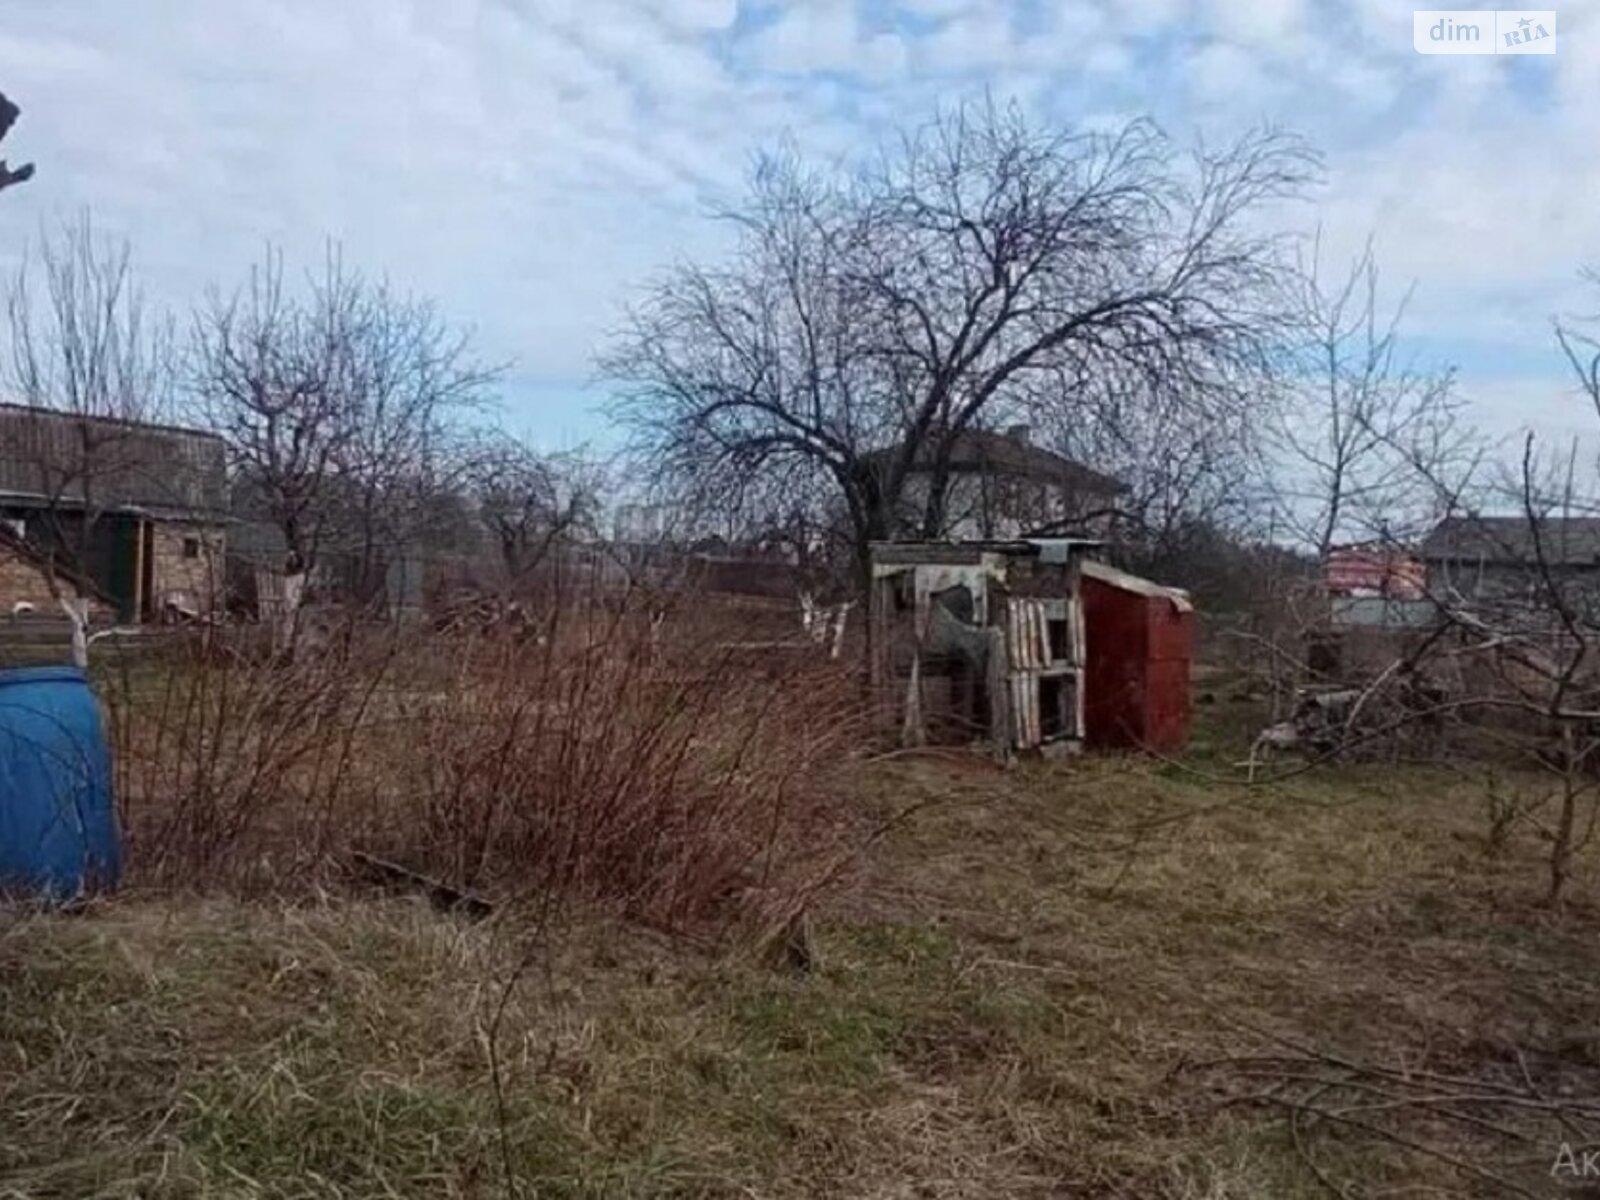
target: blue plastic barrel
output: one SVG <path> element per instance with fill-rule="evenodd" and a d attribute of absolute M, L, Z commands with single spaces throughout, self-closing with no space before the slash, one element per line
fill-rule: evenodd
<path fill-rule="evenodd" d="M 115 886 L 120 872 L 120 849 L 112 797 L 110 755 L 98 705 L 83 671 L 68 666 L 0 671 L 0 892 L 64 900 L 88 891 Z"/>

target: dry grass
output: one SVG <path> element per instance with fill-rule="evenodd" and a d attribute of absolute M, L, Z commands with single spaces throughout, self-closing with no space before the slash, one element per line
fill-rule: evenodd
<path fill-rule="evenodd" d="M 751 672 L 723 647 L 727 629 L 676 627 L 664 645 L 642 600 L 578 595 L 529 630 L 487 630 L 446 637 L 419 630 L 341 626 L 290 663 L 251 654 L 247 634 L 207 630 L 154 656 L 103 663 L 131 876 L 138 886 L 295 897 L 332 885 L 354 849 L 375 853 L 494 895 L 605 899 L 660 925 L 685 926 L 717 915 L 731 896 L 756 897 L 755 907 L 775 910 L 838 850 L 835 769 L 863 741 L 857 692 L 836 665 L 815 654 L 782 673 Z"/>
<path fill-rule="evenodd" d="M 1113 758 L 1005 773 L 960 757 L 933 756 L 857 768 L 859 807 L 875 817 L 927 805 L 877 844 L 865 866 L 816 918 L 817 969 L 800 979 L 594 915 L 531 938 L 514 915 L 467 927 L 400 900 L 294 905 L 129 897 L 79 917 L 17 917 L 0 939 L 0 1196 L 624 1196 L 897 1197 L 1094 1196 L 1281 1200 L 1326 1195 L 1275 1112 L 1238 1104 L 1240 1081 L 1196 1064 L 1261 1051 L 1275 1035 L 1371 1062 L 1487 1078 L 1517 1062 L 1544 1085 L 1600 1091 L 1600 971 L 1591 952 L 1598 897 L 1593 860 L 1585 861 L 1564 910 L 1542 910 L 1538 839 L 1522 828 L 1496 857 L 1485 853 L 1482 798 L 1458 775 L 1374 765 L 1311 773 L 1269 791 L 1227 794 L 1173 767 Z M 1305 1147 L 1320 1169 L 1358 1195 L 1499 1195 L 1488 1184 L 1378 1138 L 1316 1129 Z M 1561 1134 L 1545 1122 L 1520 1122 L 1527 1144 L 1413 1113 L 1392 1128 L 1509 1174 L 1544 1196 Z M 506 1105 L 502 1125 L 486 1051 L 493 1041 Z"/>

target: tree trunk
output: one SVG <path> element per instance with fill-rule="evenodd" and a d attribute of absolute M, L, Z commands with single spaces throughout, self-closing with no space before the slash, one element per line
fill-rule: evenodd
<path fill-rule="evenodd" d="M 273 647 L 275 654 L 292 656 L 299 622 L 299 614 L 303 601 L 307 576 L 302 572 L 285 574 L 283 582 L 281 610 L 276 614 L 273 632 Z"/>
<path fill-rule="evenodd" d="M 1553 907 L 1559 904 L 1570 872 L 1576 816 L 1579 762 L 1574 747 L 1572 726 L 1568 723 L 1562 727 L 1563 769 L 1561 805 L 1549 859 L 1549 886 L 1546 897 L 1546 905 Z"/>
<path fill-rule="evenodd" d="M 58 601 L 70 625 L 72 663 L 77 668 L 86 670 L 88 666 L 88 644 L 89 602 L 88 598 L 60 596 Z"/>

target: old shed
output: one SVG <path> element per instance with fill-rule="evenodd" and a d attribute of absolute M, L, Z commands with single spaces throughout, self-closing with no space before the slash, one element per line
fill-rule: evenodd
<path fill-rule="evenodd" d="M 1081 593 L 1082 563 L 1099 542 L 1060 538 L 977 542 L 884 542 L 873 544 L 870 603 L 872 677 L 886 720 L 896 722 L 906 743 L 983 739 L 1000 754 L 1023 749 L 1059 754 L 1080 748 L 1084 739 L 1085 632 Z"/>

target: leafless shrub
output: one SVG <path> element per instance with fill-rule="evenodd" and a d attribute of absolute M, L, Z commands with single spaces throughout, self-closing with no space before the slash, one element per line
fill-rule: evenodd
<path fill-rule="evenodd" d="M 682 634 L 662 654 L 649 609 L 633 597 L 573 596 L 539 616 L 537 637 L 506 636 L 493 629 L 450 636 L 344 624 L 314 656 L 250 655 L 235 631 L 205 630 L 156 661 L 128 660 L 107 688 L 134 879 L 155 886 L 291 891 L 327 881 L 352 849 L 363 849 L 501 897 L 548 894 L 608 901 L 649 920 L 679 926 L 724 911 L 765 911 L 836 850 L 842 826 L 829 805 L 828 773 L 859 733 L 857 689 L 822 654 L 791 662 L 784 671 L 754 671 L 725 645 L 730 629 Z"/>
<path fill-rule="evenodd" d="M 1362 1145 L 1369 1166 L 1377 1149 L 1429 1163 L 1471 1193 L 1533 1197 L 1548 1194 L 1553 1164 L 1571 1145 L 1592 1146 L 1600 1139 L 1600 1104 L 1593 1068 L 1517 1051 L 1512 1062 L 1469 1064 L 1430 1069 L 1428 1064 L 1370 1062 L 1251 1029 L 1265 1043 L 1255 1052 L 1186 1066 L 1186 1072 L 1209 1080 L 1220 1094 L 1220 1106 L 1260 1108 L 1282 1117 L 1297 1156 L 1323 1190 L 1334 1197 L 1356 1194 L 1324 1161 L 1320 1149 L 1340 1143 Z M 1487 1163 L 1471 1151 L 1486 1136 L 1498 1154 Z"/>

